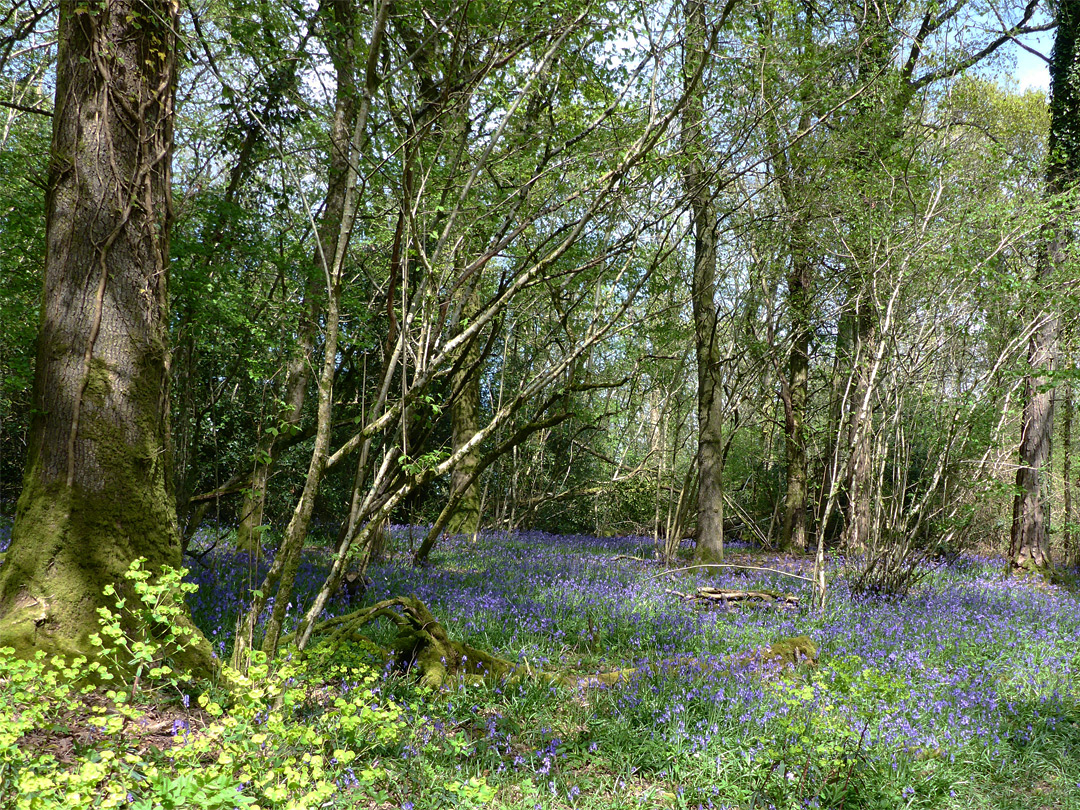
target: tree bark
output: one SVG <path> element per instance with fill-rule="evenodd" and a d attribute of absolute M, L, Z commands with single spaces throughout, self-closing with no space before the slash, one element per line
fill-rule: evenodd
<path fill-rule="evenodd" d="M 787 468 L 787 481 L 784 510 L 784 517 L 780 545 L 784 551 L 805 551 L 807 547 L 807 509 L 808 497 L 805 425 L 808 391 L 810 325 L 809 290 L 811 279 L 810 265 L 803 246 L 792 251 L 793 264 L 788 280 L 788 303 L 792 334 L 792 343 L 787 384 L 788 394 L 785 404 L 785 444 Z M 801 237 L 796 235 L 793 240 L 801 243 Z"/>
<path fill-rule="evenodd" d="M 1049 459 L 1050 443 L 1053 421 L 1053 405 L 1052 392 L 1047 388 L 1053 353 L 1055 325 L 1054 318 L 1044 315 L 1042 325 L 1034 331 L 1029 343 L 1029 363 L 1033 372 L 1026 379 L 1020 450 L 1020 462 L 1017 471 L 1010 542 L 1010 561 L 1014 569 L 1048 569 L 1051 565 L 1048 528 L 1048 506 L 1043 491 L 1042 473 Z M 1040 268 L 1039 275 L 1043 276 L 1047 271 Z"/>
<path fill-rule="evenodd" d="M 684 79 L 688 96 L 682 116 L 682 137 L 685 163 L 684 184 L 689 199 L 694 238 L 694 259 L 691 295 L 695 329 L 698 393 L 698 451 L 697 537 L 694 559 L 699 562 L 717 562 L 723 559 L 723 494 L 722 481 L 723 459 L 722 426 L 723 414 L 715 296 L 716 254 L 716 216 L 711 187 L 701 154 L 704 149 L 704 92 L 700 77 L 702 66 L 707 57 L 704 0 L 686 0 L 686 30 L 684 48 Z"/>
<path fill-rule="evenodd" d="M 452 445 L 455 452 L 465 446 L 480 428 L 480 342 L 477 338 L 469 346 L 459 369 L 453 376 L 453 385 L 457 393 L 451 403 Z M 453 511 L 445 525 L 445 531 L 450 535 L 473 534 L 480 528 L 480 491 L 474 476 L 481 460 L 480 447 L 472 447 L 462 458 L 451 474 L 451 497 L 456 501 Z"/>
<path fill-rule="evenodd" d="M 847 490 L 849 498 L 844 535 L 844 547 L 850 551 L 860 552 L 867 549 L 871 541 L 872 494 L 871 463 L 873 415 L 870 369 L 871 346 L 877 329 L 876 316 L 868 312 L 869 302 L 858 301 L 854 321 L 857 334 L 854 350 L 853 391 L 850 402 L 851 411 L 848 436 L 851 448 L 849 461 Z"/>
<path fill-rule="evenodd" d="M 169 418 L 168 275 L 177 12 L 175 3 L 110 0 L 81 6 L 69 0 L 60 4 L 56 97 L 47 201 L 45 278 L 34 390 L 35 410 L 26 466 L 9 552 L 0 573 L 0 646 L 11 645 L 23 656 L 37 649 L 65 653 L 92 652 L 87 636 L 96 630 L 105 584 L 119 584 L 133 559 L 145 557 L 149 569 L 180 565 L 180 544 L 171 481 Z M 193 671 L 210 672 L 210 649 L 201 637 L 185 663 Z"/>
<path fill-rule="evenodd" d="M 1049 508 L 1043 489 L 1042 473 L 1049 461 L 1053 418 L 1053 401 L 1050 376 L 1057 347 L 1058 318 L 1053 302 L 1047 300 L 1055 272 L 1065 264 L 1070 240 L 1067 212 L 1058 210 L 1064 194 L 1074 187 L 1080 171 L 1080 67 L 1077 63 L 1076 39 L 1080 28 L 1080 0 L 1064 0 L 1056 6 L 1057 27 L 1051 62 L 1050 129 L 1046 175 L 1046 193 L 1052 204 L 1051 219 L 1047 226 L 1036 267 L 1036 282 L 1043 299 L 1029 344 L 1030 373 L 1025 382 L 1025 397 L 1010 542 L 1010 567 L 1019 570 L 1049 570 L 1052 565 L 1048 534 Z"/>
<path fill-rule="evenodd" d="M 786 152 L 781 150 L 777 125 L 770 125 L 770 150 L 775 154 L 780 188 L 786 210 L 792 219 L 788 241 L 790 265 L 787 282 L 787 303 L 791 342 L 787 378 L 780 381 L 785 420 L 786 490 L 780 548 L 785 551 L 805 551 L 807 547 L 808 476 L 805 425 L 808 396 L 809 353 L 811 329 L 811 311 L 810 302 L 813 268 L 810 257 L 809 215 L 804 162 L 799 153 L 799 145 L 791 145 Z M 799 119 L 799 131 L 805 131 L 810 125 L 809 115 L 805 113 Z"/>
<path fill-rule="evenodd" d="M 1072 492 L 1073 484 L 1071 472 L 1072 464 L 1071 435 L 1074 410 L 1072 386 L 1071 381 L 1066 381 L 1064 388 L 1063 460 L 1063 517 L 1062 521 L 1063 535 L 1063 559 L 1066 565 L 1071 564 L 1073 557 L 1073 533 L 1074 529 Z"/>

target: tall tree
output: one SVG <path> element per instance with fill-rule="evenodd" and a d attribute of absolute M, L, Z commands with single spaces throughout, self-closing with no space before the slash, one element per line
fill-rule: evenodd
<path fill-rule="evenodd" d="M 683 172 L 683 180 L 690 205 L 694 249 L 691 298 L 695 331 L 698 392 L 698 444 L 697 457 L 698 477 L 696 562 L 716 562 L 723 558 L 723 447 L 722 428 L 723 416 L 716 297 L 717 244 L 717 222 L 710 171 L 706 169 L 702 151 L 704 147 L 704 91 L 701 80 L 709 53 L 704 0 L 687 0 L 685 7 L 686 28 L 684 44 L 684 91 L 688 99 L 682 115 L 682 136 L 686 162 Z"/>
<path fill-rule="evenodd" d="M 1067 218 L 1063 209 L 1080 173 L 1080 66 L 1077 62 L 1076 40 L 1080 29 L 1080 1 L 1062 0 L 1055 7 L 1057 27 L 1050 65 L 1051 90 L 1049 147 L 1046 172 L 1046 193 L 1050 201 L 1051 215 L 1037 261 L 1035 281 L 1043 296 L 1029 342 L 1028 359 L 1031 370 L 1026 380 L 1020 444 L 1020 463 L 1017 470 L 1010 544 L 1011 567 L 1018 569 L 1048 569 L 1051 565 L 1048 526 L 1048 510 L 1042 477 L 1049 460 L 1053 418 L 1053 399 L 1050 379 L 1057 342 L 1058 320 L 1052 303 L 1047 300 L 1052 278 L 1065 265 L 1070 237 Z"/>
<path fill-rule="evenodd" d="M 180 545 L 170 479 L 168 344 L 167 340 L 169 233 L 172 217 L 170 192 L 176 53 L 177 3 L 166 0 L 110 0 L 89 4 L 60 3 L 57 78 L 46 211 L 45 283 L 37 350 L 33 423 L 10 551 L 0 572 L 0 641 L 25 654 L 34 649 L 87 652 L 106 584 L 123 582 L 122 574 L 136 558 L 145 557 L 150 568 L 180 564 Z M 209 667 L 209 647 L 202 642 L 188 663 L 195 668 Z"/>

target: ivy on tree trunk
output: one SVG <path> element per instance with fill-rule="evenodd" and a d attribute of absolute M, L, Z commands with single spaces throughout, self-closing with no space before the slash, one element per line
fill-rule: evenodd
<path fill-rule="evenodd" d="M 169 402 L 168 289 L 171 167 L 176 69 L 176 3 L 107 0 L 93 4 L 60 3 L 56 94 L 46 208 L 47 251 L 34 389 L 35 409 L 21 495 L 12 532 L 11 548 L 0 571 L 0 646 L 12 645 L 21 656 L 40 650 L 65 653 L 93 652 L 87 637 L 96 630 L 105 584 L 120 585 L 132 561 L 143 556 L 149 569 L 181 565 L 180 543 L 171 480 Z M 199 637 L 184 663 L 195 672 L 210 672 L 209 646 Z"/>

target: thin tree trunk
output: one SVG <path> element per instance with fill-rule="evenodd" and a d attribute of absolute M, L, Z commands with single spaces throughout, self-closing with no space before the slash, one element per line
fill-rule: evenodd
<path fill-rule="evenodd" d="M 833 490 L 837 482 L 836 477 L 846 462 L 843 456 L 843 424 L 846 400 L 848 393 L 845 383 L 845 367 L 849 362 L 849 350 L 853 328 L 850 315 L 842 313 L 838 321 L 836 348 L 830 384 L 828 418 L 825 434 L 826 450 L 821 459 L 819 473 L 816 477 L 820 482 L 815 510 L 815 521 L 818 537 L 823 536 L 827 542 L 836 542 L 836 532 L 829 534 L 834 503 L 837 493 Z"/>
<path fill-rule="evenodd" d="M 1063 530 L 1063 558 L 1067 565 L 1071 563 L 1073 556 L 1072 550 L 1073 546 L 1072 536 L 1074 527 L 1073 520 L 1073 506 L 1072 499 L 1073 483 L 1071 473 L 1072 464 L 1071 455 L 1071 437 L 1074 407 L 1072 386 L 1071 382 L 1065 382 L 1064 389 L 1063 460 L 1063 518 L 1062 522 Z"/>
<path fill-rule="evenodd" d="M 859 552 L 868 549 L 871 540 L 872 484 L 872 431 L 873 410 L 870 391 L 871 343 L 876 326 L 874 316 L 865 311 L 868 302 L 860 302 L 855 317 L 857 336 L 854 354 L 854 381 L 848 437 L 850 444 L 849 472 L 847 489 L 849 498 L 844 540 L 844 546 L 849 551 Z"/>
<path fill-rule="evenodd" d="M 334 116 L 331 124 L 329 161 L 326 196 L 310 267 L 306 275 L 300 324 L 288 356 L 280 409 L 276 410 L 272 423 L 258 438 L 249 488 L 245 489 L 236 536 L 237 548 L 258 556 L 260 551 L 268 484 L 274 461 L 280 452 L 279 440 L 299 428 L 311 378 L 311 362 L 326 294 L 326 269 L 336 252 L 346 200 L 346 185 L 349 172 L 350 140 L 357 110 L 353 25 L 355 13 L 352 6 L 335 0 L 324 0 L 322 13 L 333 20 L 323 23 L 328 28 L 323 35 L 335 65 L 337 84 Z"/>
<path fill-rule="evenodd" d="M 454 387 L 459 391 L 451 402 L 452 444 L 455 451 L 465 446 L 480 428 L 480 340 L 474 340 L 470 345 L 460 369 L 453 375 Z M 480 491 L 473 474 L 480 462 L 480 449 L 474 446 L 454 469 L 451 475 L 451 492 L 456 502 L 454 510 L 446 523 L 445 531 L 451 535 L 476 533 L 480 524 Z"/>
<path fill-rule="evenodd" d="M 388 4 L 384 2 L 378 8 L 373 28 L 363 97 L 352 122 L 351 136 L 348 140 L 343 210 L 339 230 L 334 239 L 334 253 L 324 251 L 322 255 L 327 283 L 327 300 L 323 359 L 318 385 L 317 431 L 303 491 L 293 513 L 274 563 L 257 593 L 237 635 L 234 651 L 234 663 L 243 665 L 247 646 L 253 643 L 254 627 L 266 603 L 270 589 L 277 586 L 272 614 L 268 621 L 261 649 L 270 657 L 274 655 L 289 602 L 301 552 L 328 457 L 332 424 L 333 384 L 337 360 L 338 328 L 342 270 L 350 236 L 357 212 L 358 197 L 356 164 L 372 98 L 377 87 L 376 62 L 386 21 Z M 339 40 L 333 49 L 339 52 L 337 93 L 356 94 L 355 60 L 355 8 L 350 0 L 329 0 L 332 4 Z"/>
<path fill-rule="evenodd" d="M 809 263 L 804 256 L 798 256 L 788 281 L 789 314 L 793 332 L 788 375 L 789 402 L 785 408 L 785 442 L 787 469 L 787 483 L 784 510 L 784 518 L 780 546 L 785 551 L 805 551 L 807 547 L 807 509 L 808 497 L 805 422 L 808 396 L 809 346 L 810 333 L 808 300 L 810 275 Z"/>
<path fill-rule="evenodd" d="M 1045 387 L 1050 383 L 1047 374 L 1051 369 L 1056 319 L 1044 315 L 1042 325 L 1034 331 L 1029 344 L 1029 362 L 1033 373 L 1026 379 L 1020 450 L 1020 462 L 1017 471 L 1009 554 L 1012 567 L 1020 570 L 1047 569 L 1051 566 L 1048 526 L 1049 506 L 1044 497 L 1042 473 L 1049 461 L 1053 413 L 1052 392 Z M 1042 276 L 1048 271 L 1040 270 Z"/>
<path fill-rule="evenodd" d="M 267 488 L 273 464 L 280 451 L 278 439 L 299 428 L 310 380 L 310 360 L 317 336 L 325 285 L 316 274 L 320 263 L 316 262 L 308 276 L 305 293 L 306 311 L 302 318 L 298 335 L 292 343 L 286 366 L 285 384 L 280 409 L 276 411 L 270 430 L 265 428 L 258 439 L 249 486 L 244 491 L 236 537 L 237 548 L 256 556 L 260 555 Z M 320 230 L 327 240 L 321 243 L 327 251 L 332 251 L 340 223 L 344 192 L 344 182 L 339 182 L 329 188 Z M 335 113 L 335 134 L 339 116 Z"/>
<path fill-rule="evenodd" d="M 230 210 L 237 204 L 241 190 L 257 164 L 259 149 L 267 134 L 264 122 L 281 103 L 287 92 L 295 91 L 298 67 L 302 62 L 313 29 L 309 26 L 291 57 L 282 61 L 268 78 L 266 84 L 267 95 L 259 112 L 243 122 L 246 132 L 230 171 L 223 202 L 212 221 L 212 226 L 200 236 L 202 242 L 212 247 L 205 272 L 209 272 L 229 254 L 239 230 Z M 190 501 L 199 472 L 196 467 L 201 432 L 194 399 L 196 337 L 199 318 L 198 303 L 188 296 L 176 329 L 177 351 L 173 354 L 183 358 L 174 377 L 174 386 L 181 392 L 182 402 L 177 411 L 181 417 L 174 430 L 178 445 L 177 462 L 178 481 L 177 506 L 182 524 L 182 538 L 185 551 L 209 508 L 207 503 L 193 505 Z M 240 547 L 251 552 L 259 549 L 249 536 L 252 526 L 261 526 L 263 500 L 254 505 L 244 502 L 239 527 Z M 265 493 L 265 480 L 251 481 L 252 477 L 265 479 L 269 474 L 264 465 L 256 465 L 256 469 L 243 476 L 246 486 Z M 281 446 L 264 446 L 261 435 L 255 459 L 277 456 Z M 205 40 L 198 15 L 191 16 L 197 38 L 208 53 L 210 46 Z M 285 401 L 292 402 L 293 398 L 286 392 Z M 275 412 L 276 421 L 281 422 L 281 416 Z"/>
<path fill-rule="evenodd" d="M 804 183 L 796 155 L 784 159 L 774 136 L 772 151 L 777 154 L 781 189 L 787 210 L 794 219 L 789 239 L 790 267 L 787 283 L 787 304 L 792 342 L 788 362 L 787 379 L 782 381 L 781 388 L 785 417 L 786 492 L 780 546 L 784 551 L 805 551 L 807 547 L 808 476 L 805 428 L 808 393 L 812 268 L 810 258 L 808 212 L 806 207 Z M 806 130 L 810 124 L 809 117 L 804 114 L 799 123 L 800 132 Z"/>

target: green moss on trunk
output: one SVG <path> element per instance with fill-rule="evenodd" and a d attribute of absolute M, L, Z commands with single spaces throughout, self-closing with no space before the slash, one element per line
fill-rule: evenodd
<path fill-rule="evenodd" d="M 134 558 L 146 557 L 149 570 L 158 570 L 164 565 L 180 567 L 180 546 L 164 487 L 147 487 L 143 459 L 138 453 L 130 455 L 126 473 L 104 481 L 101 490 L 88 493 L 57 480 L 43 485 L 37 464 L 30 469 L 18 504 L 11 545 L 0 571 L 0 646 L 12 646 L 20 657 L 30 657 L 38 650 L 66 655 L 94 653 L 88 637 L 98 629 L 98 606 L 110 606 L 115 598 L 103 596 L 105 585 L 112 584 L 123 595 L 127 586 L 123 575 Z M 179 662 L 197 675 L 208 675 L 214 670 L 209 644 L 200 636 Z"/>

